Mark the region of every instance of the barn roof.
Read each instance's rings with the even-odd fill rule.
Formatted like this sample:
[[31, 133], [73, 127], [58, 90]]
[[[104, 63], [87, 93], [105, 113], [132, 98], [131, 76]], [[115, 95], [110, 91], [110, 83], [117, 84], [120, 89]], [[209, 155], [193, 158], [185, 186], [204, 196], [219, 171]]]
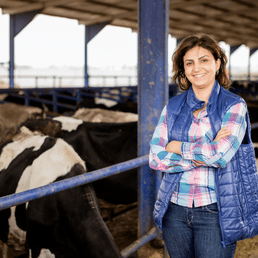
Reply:
[[[170, 1], [169, 16], [169, 33], [174, 37], [178, 39], [197, 33], [205, 33], [211, 35], [219, 41], [223, 41], [232, 46], [244, 44], [250, 48], [258, 48], [258, 1], [254, 0], [219, 0], [215, 1], [205, 0], [174, 0]], [[0, 7], [4, 14], [16, 14], [36, 10], [40, 10], [40, 14], [69, 18], [78, 20], [80, 24], [89, 25], [107, 22], [111, 25], [130, 28], [136, 32], [138, 28], [137, 22], [138, 14], [138, 7], [137, 0], [0, 0]]]

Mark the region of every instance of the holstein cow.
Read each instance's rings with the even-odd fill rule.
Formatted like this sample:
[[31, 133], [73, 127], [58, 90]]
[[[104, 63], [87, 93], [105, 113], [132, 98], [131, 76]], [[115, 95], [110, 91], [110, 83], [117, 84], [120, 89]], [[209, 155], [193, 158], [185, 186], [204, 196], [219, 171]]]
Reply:
[[[84, 122], [101, 123], [120, 123], [137, 122], [138, 120], [138, 115], [133, 113], [127, 112], [115, 111], [111, 110], [107, 110], [99, 108], [82, 108], [78, 110], [77, 110], [73, 116], [72, 117], [74, 118], [83, 120]], [[66, 118], [64, 116], [61, 121], [70, 121], [65, 119]], [[55, 120], [59, 121], [60, 119], [58, 116]]]
[[[63, 116], [52, 119], [43, 119], [35, 121], [28, 121], [23, 125], [34, 131], [40, 131], [44, 134], [52, 136], [57, 138], [61, 138], [71, 145], [81, 158], [86, 162], [88, 171], [92, 171], [103, 168], [138, 157], [137, 156], [137, 122], [138, 116], [134, 114], [96, 109], [95, 116], [87, 111], [85, 116], [82, 116], [82, 111], [76, 112], [75, 116], [83, 119], [77, 119]], [[93, 183], [97, 197], [113, 204], [129, 204], [137, 201], [137, 169], [132, 170], [100, 180]], [[133, 122], [124, 122], [126, 121], [135, 121]], [[117, 115], [112, 118], [115, 113]]]
[[[51, 258], [72, 258], [76, 257], [99, 258], [123, 258], [115, 244], [111, 235], [102, 219], [100, 214], [96, 197], [91, 184], [86, 184], [48, 196], [23, 204], [0, 211], [0, 238], [3, 242], [20, 250], [25, 247], [29, 249], [30, 257]], [[69, 178], [86, 173], [85, 163], [69, 144], [63, 140], [41, 135], [37, 133], [33, 133], [26, 128], [22, 127], [19, 134], [12, 140], [4, 144], [0, 149], [0, 196], [5, 196], [11, 194], [46, 185], [50, 183]]]
[[0, 145], [9, 140], [15, 135], [17, 130], [23, 122], [24, 122], [28, 119], [36, 119], [45, 117], [45, 115], [42, 109], [35, 107], [29, 107], [21, 105], [11, 103], [5, 104], [0, 104]]

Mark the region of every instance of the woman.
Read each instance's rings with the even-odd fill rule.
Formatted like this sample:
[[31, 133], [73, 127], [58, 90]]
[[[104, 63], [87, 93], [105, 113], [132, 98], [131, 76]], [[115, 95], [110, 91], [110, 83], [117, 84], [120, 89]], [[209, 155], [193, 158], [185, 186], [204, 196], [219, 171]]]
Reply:
[[173, 79], [184, 92], [172, 98], [164, 108], [150, 143], [150, 159], [149, 164], [152, 169], [164, 172], [154, 209], [154, 219], [158, 227], [162, 229], [166, 246], [171, 258], [186, 258], [190, 257], [207, 258], [230, 258], [234, 256], [237, 241], [258, 234], [258, 183], [254, 152], [250, 136], [250, 123], [245, 101], [240, 97], [228, 91], [230, 83], [226, 69], [227, 57], [216, 41], [206, 35], [188, 37], [181, 41], [173, 55]]

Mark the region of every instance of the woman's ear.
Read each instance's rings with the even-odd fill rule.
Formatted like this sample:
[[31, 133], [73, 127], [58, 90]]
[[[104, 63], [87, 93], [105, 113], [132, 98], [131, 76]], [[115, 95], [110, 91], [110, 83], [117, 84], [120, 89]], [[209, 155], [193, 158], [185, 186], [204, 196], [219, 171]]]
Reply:
[[221, 59], [219, 58], [215, 61], [216, 66], [216, 70], [217, 72], [220, 68], [221, 63]]

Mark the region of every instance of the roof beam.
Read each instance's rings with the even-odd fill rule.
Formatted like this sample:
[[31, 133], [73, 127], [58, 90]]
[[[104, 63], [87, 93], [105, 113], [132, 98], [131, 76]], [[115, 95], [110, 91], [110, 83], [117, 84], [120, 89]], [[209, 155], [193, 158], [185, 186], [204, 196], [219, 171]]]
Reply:
[[[104, 22], [108, 22], [111, 21], [115, 19], [122, 20], [126, 23], [131, 23], [129, 22], [137, 23], [137, 11], [133, 12], [132, 11], [117, 15], [104, 14], [96, 11], [97, 12], [90, 12], [73, 9], [55, 7], [55, 8], [50, 7], [45, 9], [44, 9], [42, 13], [45, 14], [63, 17], [74, 19], [78, 20], [80, 24], [89, 25], [96, 24]], [[124, 17], [125, 15], [130, 17], [131, 18], [126, 18]]]
[[209, 0], [198, 0], [184, 1], [181, 0], [177, 1], [170, 1], [169, 7], [171, 10], [171, 8], [175, 9], [188, 6], [188, 7], [191, 6], [195, 6], [195, 5], [208, 3], [211, 1]]
[[28, 12], [38, 10], [43, 9], [44, 5], [39, 3], [35, 3], [37, 4], [33, 4], [29, 5], [29, 4], [16, 8], [2, 8], [3, 15], [4, 14], [14, 15], [16, 14]]
[[[2, 8], [3, 14], [7, 14], [11, 15], [21, 13], [37, 10], [43, 9], [47, 7], [53, 6], [57, 6], [69, 3], [72, 2], [69, 0], [54, 0], [56, 1], [42, 2], [39, 1], [34, 3], [22, 1], [15, 1], [16, 4], [21, 3], [22, 5], [23, 6], [6, 8], [4, 7]], [[74, 3], [84, 1], [82, 0], [74, 0]], [[4, 6], [4, 3], [3, 4]]]

